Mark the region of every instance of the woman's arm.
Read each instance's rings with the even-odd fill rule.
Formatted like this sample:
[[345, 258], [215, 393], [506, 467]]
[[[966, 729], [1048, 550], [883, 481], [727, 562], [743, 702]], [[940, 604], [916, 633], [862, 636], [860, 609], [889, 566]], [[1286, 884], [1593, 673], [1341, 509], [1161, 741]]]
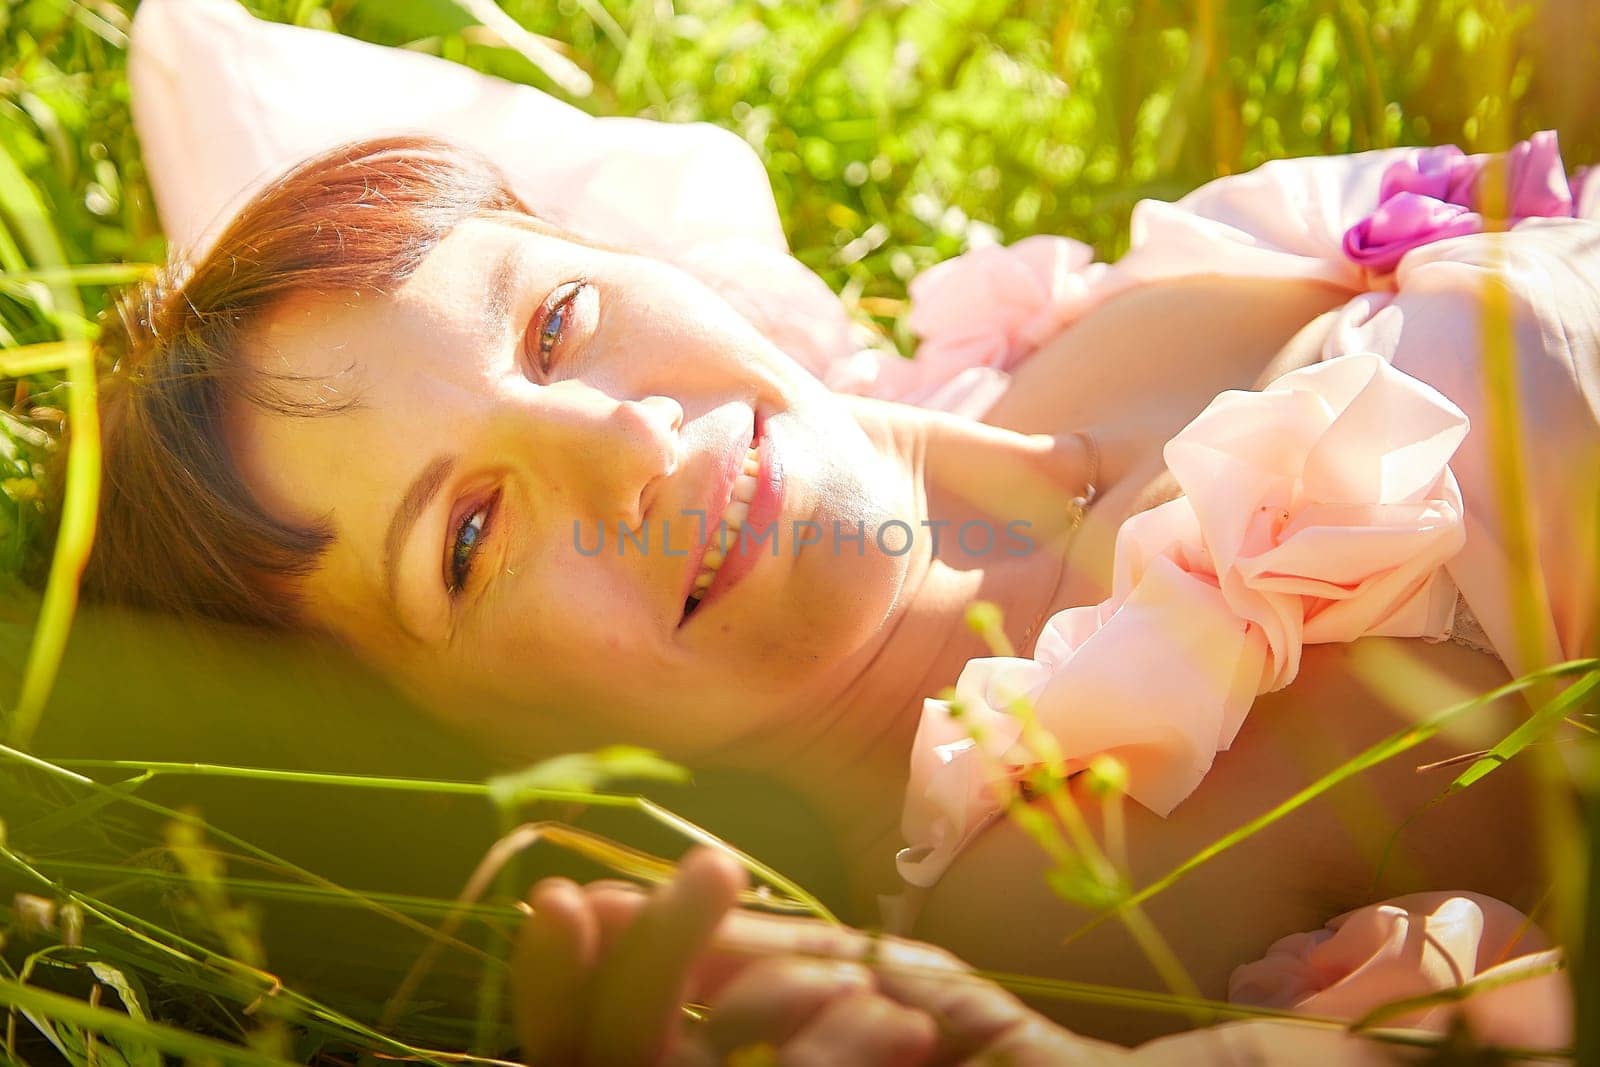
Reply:
[[1254, 388], [1275, 359], [1307, 324], [1347, 301], [1349, 293], [1331, 285], [1301, 280], [1267, 280], [1215, 276], [1151, 283], [1114, 296], [1040, 348], [1016, 369], [1009, 390], [985, 416], [983, 421], [1022, 432], [1053, 434], [1092, 428], [1102, 451], [1102, 478], [1112, 483], [1131, 471], [1146, 469], [1163, 444], [1222, 390]]

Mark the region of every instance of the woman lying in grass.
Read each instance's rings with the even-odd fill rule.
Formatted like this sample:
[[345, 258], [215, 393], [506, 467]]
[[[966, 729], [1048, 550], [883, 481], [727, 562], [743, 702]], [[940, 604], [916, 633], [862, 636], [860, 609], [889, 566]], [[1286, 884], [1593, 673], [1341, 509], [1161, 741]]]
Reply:
[[[1491, 707], [1239, 837], [1235, 831], [1420, 717], [1539, 666], [1595, 653], [1600, 291], [1596, 182], [1569, 181], [1550, 133], [1495, 161], [1437, 148], [1276, 163], [1135, 212], [1133, 250], [1111, 267], [1054, 236], [974, 250], [913, 284], [914, 361], [857, 349], [837, 300], [785, 253], [765, 177], [745, 146], [720, 131], [583, 116], [538, 94], [415, 55], [252, 21], [231, 4], [146, 0], [135, 28], [129, 74], [147, 157], [173, 241], [207, 248], [132, 299], [107, 337], [106, 488], [89, 592], [153, 609], [321, 633], [379, 666], [500, 767], [626, 740], [699, 768], [756, 773], [806, 798], [847, 875], [845, 919], [920, 936], [983, 968], [1291, 1009], [1340, 1019], [1508, 966], [1522, 981], [1470, 999], [1463, 1016], [1481, 1040], [1532, 1047], [1566, 1042], [1565, 994], [1521, 916], [1546, 896], [1522, 759], [1437, 802], [1463, 764], [1427, 767], [1499, 741], [1514, 718]], [[680, 996], [712, 1002], [714, 1023], [682, 1045], [819, 1039], [870, 1060], [891, 1031], [925, 1037], [940, 988], [975, 989], [1051, 1057], [1069, 1040], [970, 982], [914, 987], [878, 974], [875, 1024], [808, 1013], [863, 984], [862, 971], [806, 972], [794, 950], [853, 954], [851, 934], [784, 925], [737, 986], [678, 981], [696, 961], [730, 978], [707, 941], [731, 898], [732, 874], [698, 859], [648, 913], [675, 938], [603, 938], [642, 907], [605, 887], [541, 886], [518, 967], [525, 1041], [546, 1059], [650, 1057]], [[1084, 1035], [1131, 1041], [1186, 1024], [1185, 1016], [1054, 1000], [1049, 1013]], [[396, 137], [340, 147], [261, 187], [219, 232], [210, 219], [255, 174], [400, 117], [453, 140]], [[1515, 401], [1530, 526], [1502, 502], [1495, 469], [1508, 421], [1485, 397]], [[1232, 844], [1132, 909], [1117, 905], [1222, 839]], [[1411, 1008], [1397, 1022], [1441, 1028], [1455, 1010]], [[1484, 386], [1497, 354], [1508, 357], [1514, 389]]]
[[[694, 766], [760, 771], [800, 792], [822, 816], [849, 875], [849, 921], [893, 924], [984, 968], [1287, 1007], [1312, 1002], [1329, 976], [1322, 934], [1268, 950], [1279, 940], [1385, 896], [1448, 888], [1531, 907], [1544, 892], [1522, 767], [1516, 762], [1435, 804], [1455, 770], [1415, 771], [1499, 736], [1437, 737], [1299, 808], [1178, 880], [1139, 910], [1060, 942], [1118, 900], [1421, 715], [1532, 667], [1593, 652], [1597, 359], [1600, 355], [1600, 226], [1578, 218], [1548, 137], [1493, 167], [1525, 208], [1510, 238], [1475, 233], [1460, 204], [1487, 162], [1423, 149], [1281, 165], [1213, 184], [1177, 206], [1115, 268], [1073, 273], [1029, 247], [955, 262], [914, 293], [928, 339], [955, 347], [988, 330], [1039, 342], [980, 420], [829, 390], [702, 283], [665, 262], [594, 243], [530, 215], [490, 165], [445, 143], [397, 137], [335, 150], [274, 182], [235, 218], [203, 259], [126, 303], [106, 396], [106, 495], [87, 587], [96, 596], [151, 608], [324, 633], [379, 666], [504, 765], [625, 739]], [[1503, 294], [1534, 509], [1536, 628], [1512, 626], [1508, 524], [1493, 495], [1479, 317], [1486, 290]], [[1532, 945], [1479, 915], [1461, 968], [1427, 969], [1417, 936], [1393, 966], [1429, 976], [1385, 985], [1379, 1001], [1457, 982]], [[1096, 839], [1052, 856], [1001, 809], [1061, 814], [1059, 779]], [[1051, 1014], [1084, 1034], [1130, 1041], [1176, 1025], [1152, 1014], [1057, 1003]], [[1364, 192], [1374, 201], [1335, 259], [1311, 239]], [[987, 658], [966, 617], [978, 599], [999, 605], [997, 642], [1032, 654]], [[1561, 1042], [1560, 995], [1545, 987], [1547, 1015], [1504, 1041]], [[1031, 303], [992, 281], [1006, 272], [1059, 295]], [[1375, 1002], [1352, 994], [1315, 1010], [1357, 1015]], [[1270, 211], [1293, 202], [1303, 213], [1270, 233]]]

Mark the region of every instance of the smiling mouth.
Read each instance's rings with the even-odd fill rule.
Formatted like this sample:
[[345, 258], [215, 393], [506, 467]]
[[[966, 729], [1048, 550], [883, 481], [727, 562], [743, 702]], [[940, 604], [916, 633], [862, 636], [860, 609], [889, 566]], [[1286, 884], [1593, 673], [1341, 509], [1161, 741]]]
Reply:
[[750, 506], [757, 491], [760, 466], [758, 444], [752, 441], [742, 462], [742, 468], [733, 483], [729, 501], [717, 524], [710, 526], [711, 542], [706, 551], [684, 607], [684, 620], [693, 614], [725, 561], [738, 534], [748, 518]]

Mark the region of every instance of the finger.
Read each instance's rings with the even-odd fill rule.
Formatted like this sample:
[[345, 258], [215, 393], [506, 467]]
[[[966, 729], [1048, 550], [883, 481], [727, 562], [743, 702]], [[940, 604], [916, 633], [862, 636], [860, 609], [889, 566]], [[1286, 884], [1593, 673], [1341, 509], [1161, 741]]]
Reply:
[[709, 961], [705, 968], [708, 973], [719, 967], [732, 974], [755, 955], [795, 955], [861, 961], [872, 969], [878, 990], [898, 1002], [931, 1015], [940, 1028], [939, 1059], [959, 1061], [980, 1052], [1005, 1033], [1034, 1017], [1022, 1002], [998, 986], [976, 977], [956, 956], [927, 944], [789, 917], [734, 912], [718, 930], [717, 945], [727, 951]]
[[[700, 1002], [721, 1004], [728, 985], [748, 969], [774, 957], [820, 957], [847, 960], [871, 955], [873, 936], [812, 919], [731, 910], [717, 927], [708, 949], [690, 964], [684, 998]], [[614, 881], [589, 883], [584, 887], [601, 928], [600, 958], [604, 959], [635, 919], [647, 899], [635, 884]]]
[[673, 881], [655, 891], [617, 938], [596, 970], [590, 996], [590, 1014], [585, 1044], [590, 1061], [615, 1065], [655, 1061], [674, 1038], [679, 1010], [693, 963], [707, 950], [714, 930], [735, 901], [744, 884], [744, 872], [736, 863], [709, 849], [694, 849], [685, 856]]
[[757, 958], [771, 956], [794, 956], [861, 963], [876, 971], [894, 970], [927, 975], [934, 980], [953, 974], [968, 974], [968, 967], [951, 954], [925, 944], [807, 918], [737, 911], [730, 913], [717, 930], [714, 942], [715, 951], [701, 966], [709, 995], [704, 999], [715, 999], [719, 989]]
[[[1136, 1060], [1140, 1052], [1106, 1042], [1084, 1038], [1034, 1015], [1016, 1025], [1008, 1028], [971, 1057], [960, 1062], [1003, 1064], [1012, 1067], [1122, 1067]], [[1199, 1065], [1207, 1063], [1225, 1064], [1279, 1062], [1333, 1062], [1316, 1059], [1286, 1059], [1258, 1050], [1256, 1055], [1232, 1056], [1225, 1050], [1214, 1058], [1207, 1058], [1199, 1047], [1169, 1048], [1165, 1040], [1141, 1047], [1153, 1053], [1146, 1062], [1151, 1067], [1176, 1063]], [[1210, 1033], [1202, 1030], [1191, 1032], [1196, 1035]]]
[[[584, 888], [600, 926], [600, 946], [598, 958], [606, 959], [650, 898], [638, 885], [613, 881], [589, 883]], [[715, 935], [703, 954], [690, 961], [681, 999], [706, 1003], [725, 981], [758, 958], [734, 945], [729, 951], [726, 946], [719, 947]]]
[[960, 1062], [989, 1049], [997, 1039], [1037, 1018], [1018, 998], [991, 982], [974, 975], [959, 959], [944, 951], [922, 943], [883, 938], [873, 968], [879, 990], [897, 1002], [929, 1015], [939, 1026], [938, 1058]]
[[738, 1048], [765, 1041], [780, 1046], [837, 997], [873, 991], [872, 973], [858, 964], [797, 958], [767, 957], [751, 964], [729, 983], [711, 1005], [710, 1015], [703, 1029], [703, 1037], [718, 1054], [724, 1056]]
[[570, 880], [551, 878], [537, 884], [528, 898], [535, 913], [524, 922], [514, 945], [510, 963], [514, 1023], [524, 1059], [532, 1064], [573, 1062], [581, 1030], [583, 990], [597, 957], [598, 925], [582, 891]]
[[[847, 950], [815, 920], [737, 911], [729, 912], [717, 929], [708, 950], [691, 963], [686, 998], [707, 1003], [716, 999], [727, 982], [767, 955], [792, 955], [804, 946], [818, 951], [832, 946], [838, 955], [860, 955], [865, 949], [854, 946]], [[584, 888], [600, 926], [599, 958], [604, 959], [638, 915], [648, 898], [637, 884], [612, 880], [587, 883]], [[850, 930], [850, 936], [859, 939], [865, 937]], [[807, 928], [818, 928], [808, 935]]]
[[804, 957], [848, 962], [872, 959], [876, 936], [811, 918], [772, 915], [755, 912], [734, 911], [727, 916], [716, 930], [711, 952], [704, 955], [694, 968], [693, 987], [698, 998], [708, 1002], [717, 1000], [726, 986], [754, 963], [766, 957]]
[[[590, 881], [583, 887], [600, 925], [600, 957], [604, 958], [632, 923], [649, 898], [650, 892], [658, 892], [668, 883], [663, 883], [648, 891], [637, 883], [616, 879]], [[724, 860], [730, 867], [728, 876], [740, 878], [740, 889], [745, 885], [743, 871], [733, 874], [731, 867], [736, 866], [731, 860]], [[685, 855], [685, 862], [689, 855], [710, 850], [697, 849]]]
[[650, 898], [649, 892], [637, 885], [615, 881], [606, 881], [587, 884], [584, 889], [599, 925], [600, 937], [599, 958], [604, 958], [626, 930], [631, 925]]
[[786, 1067], [914, 1067], [929, 1062], [937, 1043], [937, 1025], [925, 1014], [903, 1006], [883, 996], [869, 993], [856, 993], [834, 999], [779, 1050], [778, 1061]]

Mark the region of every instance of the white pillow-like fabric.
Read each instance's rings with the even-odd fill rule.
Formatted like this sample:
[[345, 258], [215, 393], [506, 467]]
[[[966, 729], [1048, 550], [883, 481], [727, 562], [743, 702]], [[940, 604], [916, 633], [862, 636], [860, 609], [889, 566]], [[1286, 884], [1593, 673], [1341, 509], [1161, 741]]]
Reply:
[[139, 6], [130, 42], [129, 73], [135, 117], [164, 224], [175, 244], [199, 251], [253, 192], [288, 166], [344, 142], [398, 132], [429, 132], [478, 150], [502, 168], [519, 194], [550, 221], [622, 246], [656, 251], [737, 238], [785, 253], [787, 247], [764, 171], [752, 150], [737, 135], [708, 124], [668, 124], [628, 118], [599, 120], [536, 90], [489, 77], [435, 57], [372, 45], [324, 32], [258, 21], [232, 0], [148, 0]]

